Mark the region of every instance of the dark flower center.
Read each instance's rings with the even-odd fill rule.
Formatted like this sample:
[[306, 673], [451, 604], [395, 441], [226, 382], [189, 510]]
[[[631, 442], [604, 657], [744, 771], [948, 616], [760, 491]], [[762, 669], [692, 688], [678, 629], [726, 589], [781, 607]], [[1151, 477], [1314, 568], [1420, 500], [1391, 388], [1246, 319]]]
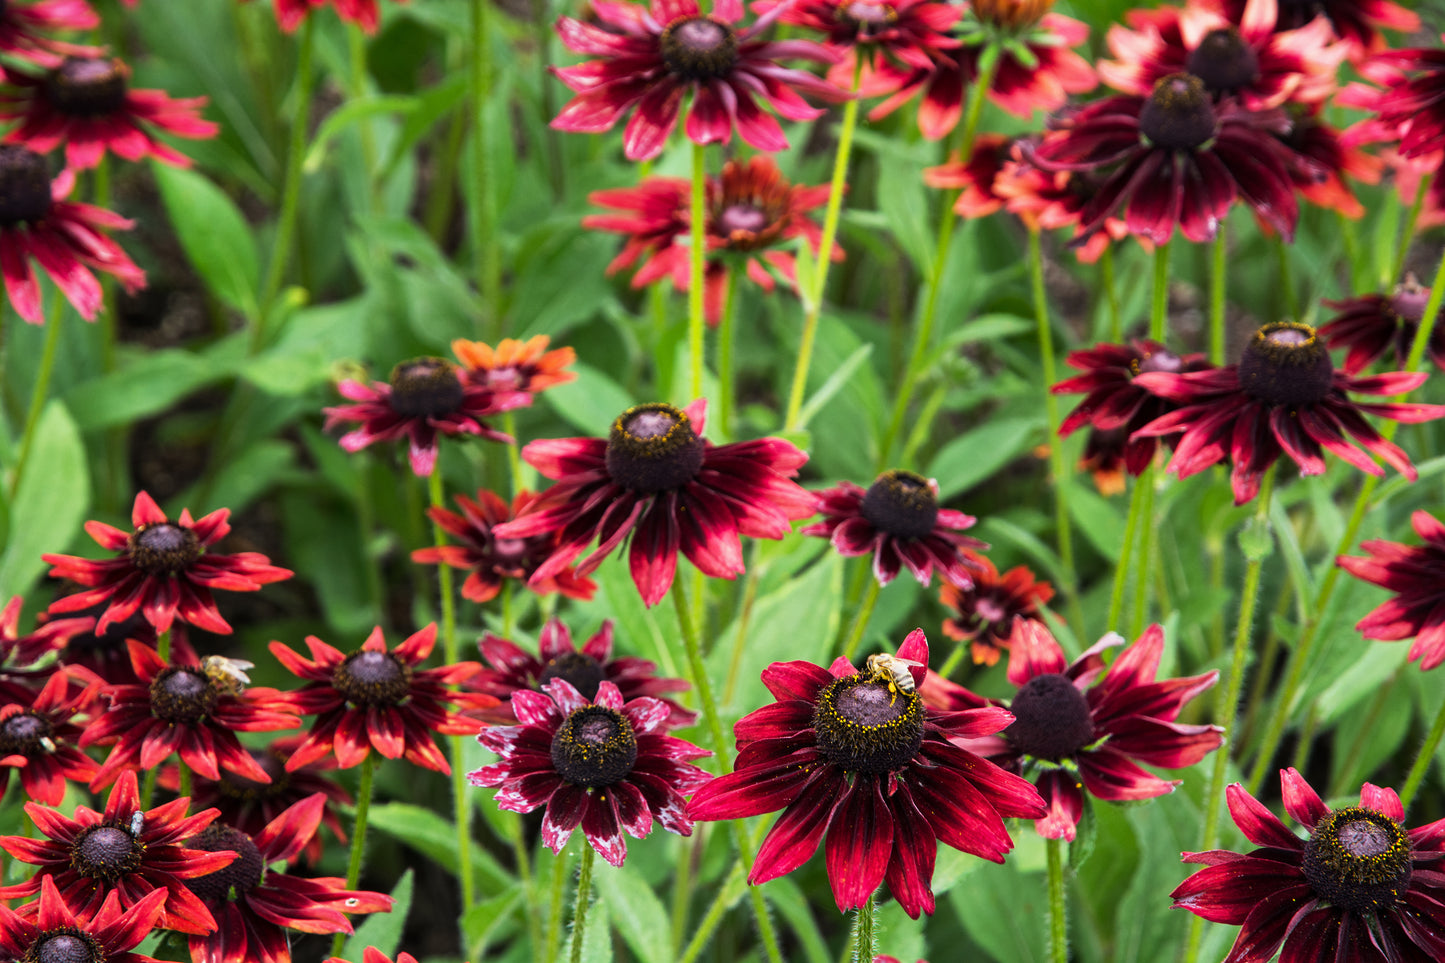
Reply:
[[632, 491], [649, 494], [680, 488], [693, 480], [701, 469], [704, 458], [704, 445], [695, 433], [685, 412], [666, 404], [654, 403], [633, 407], [622, 413], [612, 425], [605, 454], [606, 469], [614, 481]]
[[262, 880], [265, 869], [264, 859], [250, 836], [232, 827], [213, 823], [210, 827], [185, 842], [187, 848], [211, 852], [233, 851], [239, 857], [226, 866], [209, 874], [187, 880], [186, 885], [198, 898], [210, 902], [232, 900], [256, 887]]
[[735, 203], [724, 208], [717, 218], [716, 227], [720, 234], [731, 235], [736, 232], [751, 234], [760, 231], [769, 224], [769, 214], [759, 207], [745, 203]]
[[47, 163], [41, 155], [17, 145], [0, 145], [0, 226], [13, 226], [20, 223], [40, 221], [49, 214], [52, 205], [51, 179]]
[[1398, 823], [1381, 813], [1361, 807], [1348, 807], [1331, 813], [1318, 823], [1305, 847], [1302, 868], [1305, 878], [1319, 896], [1337, 906], [1359, 913], [1388, 909], [1395, 904], [1410, 881], [1412, 870], [1412, 849], [1407, 835]]
[[465, 391], [456, 366], [441, 358], [421, 358], [399, 364], [393, 370], [390, 380], [391, 389], [390, 406], [396, 413], [406, 417], [434, 417], [454, 412], [462, 403]]
[[1153, 372], [1177, 373], [1183, 370], [1183, 362], [1178, 356], [1167, 350], [1159, 349], [1140, 357], [1131, 364], [1134, 374], [1148, 373]]
[[813, 718], [818, 747], [826, 759], [847, 771], [879, 776], [901, 769], [914, 759], [922, 743], [925, 708], [917, 692], [899, 690], [869, 673], [839, 679], [821, 691]]
[[1275, 322], [1260, 328], [1246, 347], [1237, 369], [1241, 386], [1250, 396], [1267, 404], [1295, 406], [1320, 402], [1329, 395], [1333, 384], [1333, 367], [1328, 351], [1311, 326], [1295, 322]]
[[4, 720], [0, 725], [0, 756], [15, 754], [30, 756], [38, 755], [53, 732], [52, 725], [48, 719], [31, 711], [22, 711]]
[[43, 932], [22, 959], [22, 963], [99, 963], [107, 958], [101, 943], [93, 937], [73, 927], [65, 927]]
[[112, 883], [139, 868], [145, 848], [127, 829], [112, 825], [101, 824], [91, 827], [75, 839], [71, 846], [70, 859], [71, 866], [79, 875]]
[[95, 117], [114, 113], [124, 106], [127, 90], [126, 76], [119, 62], [106, 58], [90, 58], [68, 57], [47, 76], [45, 83], [46, 95], [59, 112], [80, 117]]
[[150, 685], [150, 695], [152, 710], [156, 717], [172, 723], [195, 723], [215, 708], [219, 693], [209, 679], [201, 671], [180, 667], [164, 669]]
[[870, 2], [866, 0], [854, 0], [837, 9], [837, 17], [839, 21], [853, 24], [861, 28], [860, 33], [865, 35], [895, 23], [899, 17], [891, 4]]
[[1180, 73], [1166, 76], [1159, 80], [1141, 109], [1138, 121], [1140, 132], [1149, 143], [1158, 148], [1188, 151], [1197, 150], [1213, 139], [1217, 132], [1217, 118], [1211, 99], [1203, 81], [1193, 75]]
[[271, 783], [261, 783], [223, 769], [221, 773], [222, 778], [216, 785], [217, 790], [224, 796], [244, 802], [265, 798], [280, 797], [289, 788], [290, 774], [286, 772], [283, 762], [271, 753], [252, 750], [248, 750], [253, 760], [271, 779]]
[[735, 32], [727, 25], [707, 17], [694, 17], [676, 20], [665, 29], [660, 40], [663, 61], [672, 73], [689, 81], [704, 81], [728, 76], [738, 60], [738, 47]]
[[602, 706], [590, 705], [575, 710], [566, 718], [552, 739], [551, 758], [556, 772], [571, 784], [597, 789], [612, 785], [622, 780], [632, 771], [638, 752], [636, 737], [631, 725], [620, 713]]
[[1413, 327], [1419, 324], [1422, 319], [1431, 293], [1430, 288], [1421, 286], [1413, 274], [1396, 287], [1389, 301], [1389, 306], [1399, 321]]
[[1228, 94], [1250, 85], [1259, 80], [1260, 70], [1257, 54], [1244, 40], [1236, 27], [1230, 26], [1209, 32], [1188, 56], [1185, 69], [1191, 74], [1201, 79], [1210, 92], [1217, 94]]
[[883, 532], [898, 537], [922, 538], [932, 533], [937, 519], [938, 507], [937, 499], [928, 479], [909, 471], [893, 470], [881, 474], [865, 493], [860, 506], [861, 513], [866, 520]]
[[1021, 687], [1009, 706], [1016, 719], [1003, 733], [1018, 752], [1040, 759], [1056, 761], [1072, 756], [1095, 739], [1091, 714], [1085, 695], [1065, 675], [1052, 673], [1036, 676]]
[[602, 663], [583, 652], [565, 652], [550, 660], [546, 665], [538, 678], [537, 686], [538, 690], [547, 682], [556, 678], [562, 678], [572, 685], [582, 696], [590, 700], [594, 698], [600, 684], [605, 678], [605, 673]]
[[202, 554], [202, 546], [194, 531], [168, 522], [163, 522], [145, 526], [137, 530], [129, 537], [127, 551], [132, 563], [136, 568], [149, 575], [171, 575], [187, 570]]
[[349, 655], [333, 672], [333, 686], [353, 705], [361, 707], [380, 707], [397, 705], [410, 694], [412, 670], [389, 653], [365, 650]]

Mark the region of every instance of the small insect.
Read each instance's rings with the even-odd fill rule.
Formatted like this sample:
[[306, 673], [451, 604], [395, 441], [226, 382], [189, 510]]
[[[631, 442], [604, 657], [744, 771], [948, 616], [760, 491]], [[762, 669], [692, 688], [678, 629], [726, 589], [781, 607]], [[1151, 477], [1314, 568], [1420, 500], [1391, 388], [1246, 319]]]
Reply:
[[223, 694], [238, 695], [250, 681], [246, 671], [254, 668], [254, 663], [243, 660], [232, 659], [216, 655], [208, 655], [201, 660], [201, 669]]
[[134, 811], [131, 817], [130, 824], [130, 831], [132, 836], [138, 836], [142, 831], [144, 824], [144, 813], [140, 811]]
[[866, 662], [871, 681], [883, 682], [888, 685], [891, 693], [890, 704], [899, 692], [910, 694], [916, 691], [915, 683], [910, 668], [924, 664], [881, 653], [869, 656]]

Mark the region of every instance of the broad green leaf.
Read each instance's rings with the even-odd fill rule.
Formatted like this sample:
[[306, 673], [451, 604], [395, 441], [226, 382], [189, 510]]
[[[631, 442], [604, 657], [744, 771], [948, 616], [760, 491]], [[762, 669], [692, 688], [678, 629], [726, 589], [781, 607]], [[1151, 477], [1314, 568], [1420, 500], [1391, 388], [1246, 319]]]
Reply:
[[525, 898], [521, 884], [515, 884], [492, 898], [477, 901], [463, 913], [462, 928], [469, 947], [472, 951], [491, 939], [492, 935]]
[[85, 449], [78, 429], [65, 404], [52, 400], [43, 411], [10, 511], [11, 527], [0, 561], [0, 606], [14, 595], [27, 593], [46, 566], [42, 553], [65, 552], [79, 532], [90, 508], [91, 486]]
[[413, 893], [413, 870], [407, 868], [389, 894], [396, 901], [390, 913], [371, 913], [346, 941], [342, 958], [351, 961], [360, 961], [366, 947], [373, 947], [390, 958], [395, 957], [400, 946], [402, 935], [412, 903]]
[[[408, 803], [392, 802], [370, 808], [369, 825], [402, 841], [436, 861], [455, 876], [458, 866], [457, 835], [452, 823], [432, 810]], [[512, 877], [484, 850], [473, 842], [471, 859], [474, 872], [483, 893], [499, 892], [512, 883]]]
[[129, 359], [115, 371], [80, 383], [66, 393], [64, 399], [68, 408], [76, 413], [74, 422], [83, 431], [133, 424], [137, 420], [167, 410], [191, 392], [229, 375], [229, 370], [210, 359], [177, 349], [160, 349]]
[[152, 169], [169, 216], [189, 260], [216, 297], [248, 317], [254, 317], [258, 314], [259, 262], [256, 248], [249, 226], [233, 201], [205, 176], [193, 170], [155, 163]]
[[417, 109], [419, 102], [417, 97], [379, 94], [369, 94], [347, 100], [344, 105], [328, 114], [313, 136], [303, 163], [303, 169], [308, 175], [318, 170], [324, 162], [332, 140], [348, 127], [379, 115], [396, 114], [408, 114]]
[[1043, 426], [1042, 420], [1035, 417], [989, 418], [948, 443], [938, 454], [928, 469], [927, 475], [938, 480], [941, 499], [945, 500], [966, 491], [985, 480], [1040, 440], [1040, 430]]
[[607, 904], [618, 932], [643, 963], [669, 963], [672, 954], [670, 914], [649, 885], [624, 867], [618, 868], [597, 864], [594, 868], [594, 879], [598, 884], [599, 901]]
[[541, 396], [554, 411], [578, 430], [595, 437], [605, 437], [617, 416], [635, 403], [632, 397], [609, 376], [582, 363], [576, 363], [570, 369], [577, 374], [576, 380], [550, 388]]

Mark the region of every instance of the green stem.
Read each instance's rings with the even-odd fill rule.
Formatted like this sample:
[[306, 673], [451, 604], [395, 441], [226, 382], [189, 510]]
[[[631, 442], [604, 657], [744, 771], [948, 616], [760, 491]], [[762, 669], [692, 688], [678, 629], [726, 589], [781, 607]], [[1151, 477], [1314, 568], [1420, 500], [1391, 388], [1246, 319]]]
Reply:
[[1140, 635], [1149, 618], [1148, 589], [1151, 566], [1156, 557], [1157, 541], [1155, 510], [1157, 491], [1151, 466], [1144, 493], [1139, 532], [1139, 543], [1135, 553], [1136, 574], [1134, 603], [1129, 624], [1128, 638], [1134, 639]]
[[[356, 801], [354, 825], [348, 867], [346, 889], [355, 891], [359, 884], [367, 831], [367, 825], [374, 781], [376, 754], [369, 752], [361, 763]], [[340, 955], [346, 939], [346, 933], [337, 933], [333, 939], [331, 954], [334, 958]]]
[[688, 301], [688, 335], [690, 366], [689, 401], [702, 397], [703, 391], [705, 308], [706, 182], [704, 145], [694, 142], [691, 145], [692, 161], [689, 258], [690, 262]]
[[1435, 175], [1433, 171], [1421, 178], [1416, 196], [1409, 209], [1401, 238], [1391, 263], [1391, 274], [1382, 280], [1382, 287], [1388, 289], [1400, 281], [1417, 226], [1424, 202], [1429, 191], [1430, 183]]
[[735, 692], [741, 669], [741, 664], [753, 609], [758, 591], [759, 575], [757, 571], [757, 555], [756, 546], [760, 543], [754, 542], [755, 547], [748, 567], [738, 619], [738, 631], [732, 643], [732, 656], [723, 692], [723, 704], [731, 704]]
[[863, 599], [852, 620], [842, 645], [841, 654], [843, 658], [851, 661], [865, 632], [880, 593], [881, 587], [876, 578], [869, 577]]
[[1210, 342], [1209, 356], [1212, 364], [1220, 367], [1224, 364], [1226, 345], [1226, 310], [1227, 248], [1225, 224], [1220, 223], [1212, 247], [1210, 279], [1209, 320]]
[[13, 502], [24, 474], [24, 470], [34, 441], [36, 431], [47, 399], [56, 357], [64, 312], [63, 298], [58, 287], [52, 295], [52, 311], [22, 435], [19, 451], [9, 489], [9, 500]]
[[1431, 762], [1445, 732], [1445, 704], [1443, 704], [1412, 766], [1400, 795], [1402, 805], [1407, 809], [1421, 785]]
[[790, 432], [799, 428], [798, 420], [807, 386], [807, 378], [839, 221], [859, 107], [857, 93], [865, 57], [856, 56], [851, 92], [853, 96], [845, 103], [835, 154], [833, 171], [811, 292], [803, 292], [806, 308], [805, 319], [784, 421], [784, 432]]
[[[1233, 736], [1238, 714], [1237, 712], [1264, 562], [1267, 553], [1262, 551], [1248, 560], [1237, 623], [1230, 668], [1225, 686], [1216, 703], [1215, 714], [1222, 724], [1227, 736]], [[1219, 836], [1220, 811], [1229, 756], [1228, 747], [1223, 745], [1215, 750], [1209, 786], [1204, 803], [1204, 829], [1200, 852], [1215, 849]], [[1258, 497], [1252, 525], [1267, 526], [1275, 472], [1272, 466], [1265, 474]], [[1202, 934], [1202, 917], [1199, 924], [1191, 924], [1186, 960], [1192, 963], [1198, 959]]]
[[454, 210], [453, 204], [456, 176], [467, 127], [467, 113], [465, 109], [457, 109], [454, 113], [441, 148], [437, 154], [438, 158], [423, 213], [423, 223], [429, 235], [439, 243], [444, 237]]
[[178, 760], [178, 796], [184, 798], [189, 798], [192, 794], [192, 779], [190, 769], [183, 760]]
[[472, 36], [469, 78], [475, 185], [475, 209], [469, 219], [476, 266], [478, 294], [490, 313], [492, 336], [501, 335], [503, 314], [499, 302], [502, 293], [500, 253], [497, 226], [497, 205], [491, 131], [483, 116], [483, 112], [492, 99], [492, 56], [490, 0], [471, 0], [470, 7]]
[[1121, 624], [1124, 600], [1134, 545], [1138, 532], [1145, 497], [1144, 490], [1147, 486], [1152, 486], [1153, 469], [1151, 464], [1135, 482], [1130, 501], [1119, 561], [1115, 570], [1105, 631], [1118, 631]]
[[937, 672], [940, 676], [946, 679], [950, 678], [953, 672], [963, 660], [965, 654], [969, 649], [967, 643], [957, 643]]
[[1149, 335], [1151, 339], [1163, 343], [1165, 339], [1168, 317], [1169, 288], [1168, 284], [1169, 272], [1169, 243], [1156, 245], [1155, 252]]
[[520, 456], [519, 446], [516, 441], [515, 413], [511, 409], [502, 414], [502, 430], [515, 440], [506, 447], [513, 498], [526, 488], [523, 465]]
[[720, 923], [729, 906], [729, 891], [734, 884], [733, 880], [743, 874], [744, 870], [741, 864], [734, 863], [728, 878], [718, 886], [717, 893], [684, 951], [679, 958], [679, 963], [694, 963], [704, 950], [708, 948], [708, 943]]
[[1056, 838], [1046, 839], [1050, 927], [1050, 958], [1053, 963], [1068, 963], [1067, 927], [1062, 854], [1062, 841]]
[[146, 770], [142, 782], [140, 797], [140, 809], [145, 810], [150, 809], [157, 781], [159, 765]]
[[718, 351], [718, 369], [719, 423], [722, 437], [729, 440], [733, 438], [736, 401], [734, 363], [736, 328], [735, 305], [741, 268], [733, 265], [728, 272], [721, 317], [717, 328]]
[[172, 629], [168, 629], [159, 635], [157, 641], [157, 653], [160, 660], [168, 665], [170, 660], [172, 633]]
[[533, 954], [540, 956], [543, 952], [543, 928], [539, 903], [536, 897], [535, 886], [530, 857], [523, 834], [523, 821], [520, 814], [508, 814], [514, 816], [506, 821], [507, 831], [514, 855], [518, 875], [526, 901], [526, 908], [529, 942]]
[[1109, 327], [1107, 340], [1112, 343], [1122, 343], [1123, 336], [1122, 314], [1118, 295], [1113, 242], [1104, 247], [1099, 260], [1108, 308]]
[[672, 844], [680, 856], [675, 860], [674, 880], [670, 921], [671, 951], [674, 958], [681, 948], [687, 925], [693, 888], [694, 855], [701, 853], [705, 840], [696, 826], [694, 836], [691, 840], [678, 839]]
[[1043, 273], [1041, 234], [1036, 226], [1029, 230], [1029, 266], [1041, 359], [1042, 385], [1046, 410], [1050, 465], [1054, 481], [1055, 520], [1057, 531], [1059, 555], [1066, 583], [1070, 621], [1082, 630], [1084, 623], [1079, 597], [1079, 589], [1074, 559], [1068, 497], [1070, 481], [1063, 450], [1063, 440], [1058, 434], [1061, 421], [1057, 396], [1050, 389], [1057, 379], [1052, 330]]
[[[368, 76], [366, 58], [366, 39], [362, 27], [356, 23], [350, 23], [347, 28], [350, 75], [349, 81], [350, 85], [349, 97], [355, 101], [367, 96]], [[377, 175], [375, 138], [370, 120], [364, 117], [357, 122], [361, 147], [364, 178], [365, 196], [369, 209], [375, 210], [379, 185], [372, 179]]]
[[[901, 430], [918, 380], [923, 372], [925, 359], [932, 342], [940, 291], [957, 216], [952, 204], [945, 204], [941, 216], [934, 256], [927, 278], [928, 287], [912, 347], [888, 426], [880, 443], [879, 454], [879, 471], [883, 470], [889, 462], [893, 445]], [[978, 122], [985, 96], [997, 69], [998, 55], [996, 49], [993, 56], [984, 55], [980, 59], [978, 76], [969, 90], [959, 155], [959, 164], [967, 164], [971, 157]]]
[[862, 905], [856, 911], [855, 939], [854, 943], [855, 947], [853, 959], [856, 963], [872, 963], [874, 956], [874, 929], [876, 908], [874, 896], [870, 894]]
[[1289, 246], [1283, 238], [1277, 235], [1272, 239], [1277, 254], [1278, 284], [1283, 296], [1285, 313], [1288, 318], [1299, 320], [1300, 313], [1298, 297], [1294, 283]]
[[588, 911], [591, 899], [592, 881], [592, 870], [595, 854], [593, 847], [589, 844], [582, 847], [581, 857], [574, 911], [574, 919], [570, 959], [571, 963], [581, 963]]
[[[550, 917], [545, 958], [546, 963], [555, 963], [559, 951], [560, 943], [563, 894], [568, 859], [565, 847], [563, 850], [554, 854], [552, 868], [550, 894]], [[590, 848], [584, 841], [583, 849]]]

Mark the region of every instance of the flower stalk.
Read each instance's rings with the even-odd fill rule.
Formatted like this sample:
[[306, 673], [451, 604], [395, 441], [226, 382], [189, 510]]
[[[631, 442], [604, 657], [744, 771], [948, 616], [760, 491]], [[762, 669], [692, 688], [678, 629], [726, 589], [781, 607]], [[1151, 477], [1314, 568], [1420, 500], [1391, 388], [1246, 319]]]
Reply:
[[[355, 890], [359, 883], [362, 861], [364, 854], [370, 803], [373, 791], [375, 764], [375, 753], [368, 753], [361, 763], [356, 801], [354, 823], [347, 874], [347, 890]], [[339, 956], [344, 946], [346, 934], [339, 931], [333, 939], [331, 956]]]
[[51, 315], [21, 438], [19, 452], [9, 487], [8, 500], [14, 502], [35, 438], [36, 431], [48, 396], [50, 383], [54, 368], [64, 312], [64, 300], [58, 288], [53, 294]]
[[1046, 842], [1050, 928], [1050, 963], [1068, 963], [1067, 926], [1062, 857], [1062, 840], [1050, 837]]
[[702, 397], [703, 393], [704, 338], [705, 324], [704, 304], [705, 296], [706, 196], [705, 146], [693, 141], [691, 147], [692, 164], [689, 242], [689, 259], [690, 265], [688, 329], [690, 368], [689, 393], [692, 398]]
[[574, 919], [570, 957], [571, 963], [581, 963], [588, 911], [591, 899], [592, 883], [592, 869], [596, 851], [589, 845], [583, 845], [574, 908]]

